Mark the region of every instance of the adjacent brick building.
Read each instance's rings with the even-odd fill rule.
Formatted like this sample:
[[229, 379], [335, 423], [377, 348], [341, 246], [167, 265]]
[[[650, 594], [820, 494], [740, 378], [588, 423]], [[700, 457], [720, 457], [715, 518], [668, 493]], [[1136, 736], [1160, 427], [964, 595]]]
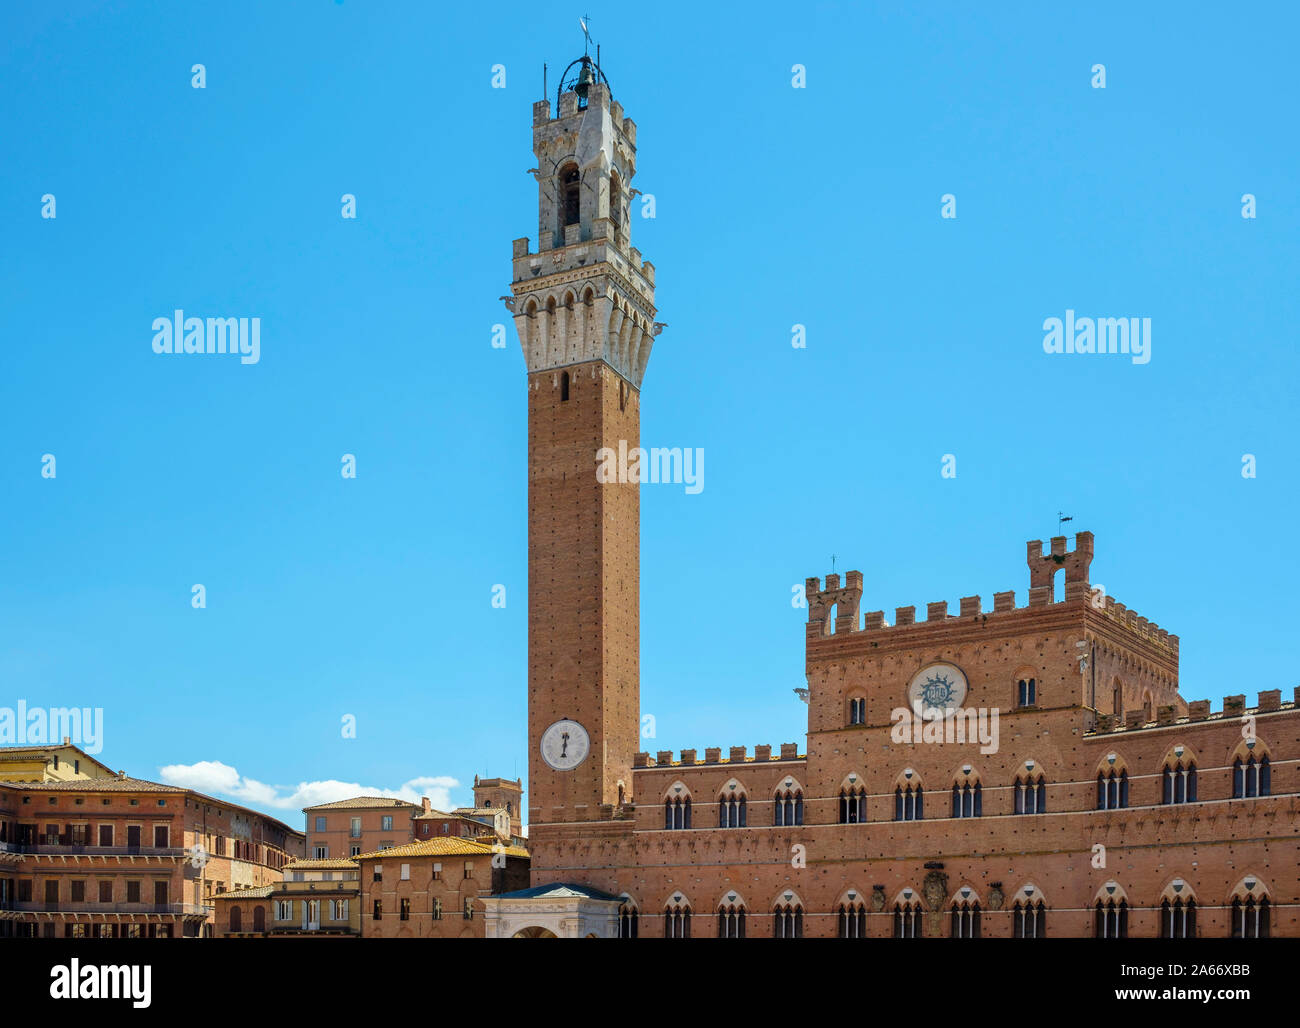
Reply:
[[528, 886], [528, 851], [494, 841], [439, 838], [358, 856], [361, 879], [361, 935], [368, 938], [429, 938], [484, 937], [483, 898]]
[[353, 859], [298, 860], [283, 867], [283, 879], [276, 884], [222, 894], [215, 898], [216, 934], [221, 937], [264, 937], [357, 938], [360, 934], [359, 864]]

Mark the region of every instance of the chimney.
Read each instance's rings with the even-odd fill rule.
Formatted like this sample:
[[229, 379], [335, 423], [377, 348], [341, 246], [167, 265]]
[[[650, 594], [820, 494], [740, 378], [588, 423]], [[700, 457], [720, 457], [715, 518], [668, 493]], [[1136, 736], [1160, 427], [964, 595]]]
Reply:
[[71, 743], [70, 737], [66, 736], [63, 739], [63, 745], [66, 746], [70, 745]]
[[430, 812], [431, 808], [431, 803], [429, 797], [422, 797], [421, 802], [423, 812], [426, 813]]

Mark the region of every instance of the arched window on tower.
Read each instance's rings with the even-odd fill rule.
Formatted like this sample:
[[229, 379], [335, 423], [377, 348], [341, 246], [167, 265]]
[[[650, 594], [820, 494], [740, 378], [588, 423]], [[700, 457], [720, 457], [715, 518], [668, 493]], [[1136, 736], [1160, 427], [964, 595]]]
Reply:
[[617, 171], [612, 171], [610, 177], [609, 202], [609, 218], [616, 230], [622, 225], [622, 211], [623, 193], [620, 176]]
[[1023, 677], [1018, 680], [1017, 687], [1018, 706], [1023, 707], [1035, 706], [1037, 702], [1037, 690], [1036, 677]]
[[570, 374], [566, 371], [561, 373], [561, 402], [566, 402], [569, 400], [570, 386]]
[[865, 724], [866, 707], [866, 701], [864, 697], [854, 697], [849, 700], [849, 725], [861, 725]]
[[576, 164], [568, 164], [561, 169], [559, 178], [560, 202], [562, 215], [561, 228], [569, 225], [578, 224], [580, 220], [580, 173]]

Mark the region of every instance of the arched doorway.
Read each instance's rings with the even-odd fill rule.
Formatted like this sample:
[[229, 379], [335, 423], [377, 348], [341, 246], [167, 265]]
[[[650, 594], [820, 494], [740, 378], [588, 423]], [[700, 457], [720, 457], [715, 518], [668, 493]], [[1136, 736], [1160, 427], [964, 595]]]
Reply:
[[539, 926], [529, 926], [514, 933], [513, 938], [556, 938], [557, 936], [551, 931]]

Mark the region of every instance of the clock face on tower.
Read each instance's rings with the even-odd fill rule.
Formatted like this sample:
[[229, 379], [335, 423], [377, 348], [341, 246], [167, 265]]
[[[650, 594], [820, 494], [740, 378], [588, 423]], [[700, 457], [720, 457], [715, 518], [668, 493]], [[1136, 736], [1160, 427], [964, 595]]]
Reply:
[[587, 732], [578, 722], [568, 719], [563, 719], [551, 725], [542, 736], [540, 746], [542, 757], [551, 768], [560, 771], [568, 771], [578, 766], [588, 755], [590, 748], [590, 740]]

